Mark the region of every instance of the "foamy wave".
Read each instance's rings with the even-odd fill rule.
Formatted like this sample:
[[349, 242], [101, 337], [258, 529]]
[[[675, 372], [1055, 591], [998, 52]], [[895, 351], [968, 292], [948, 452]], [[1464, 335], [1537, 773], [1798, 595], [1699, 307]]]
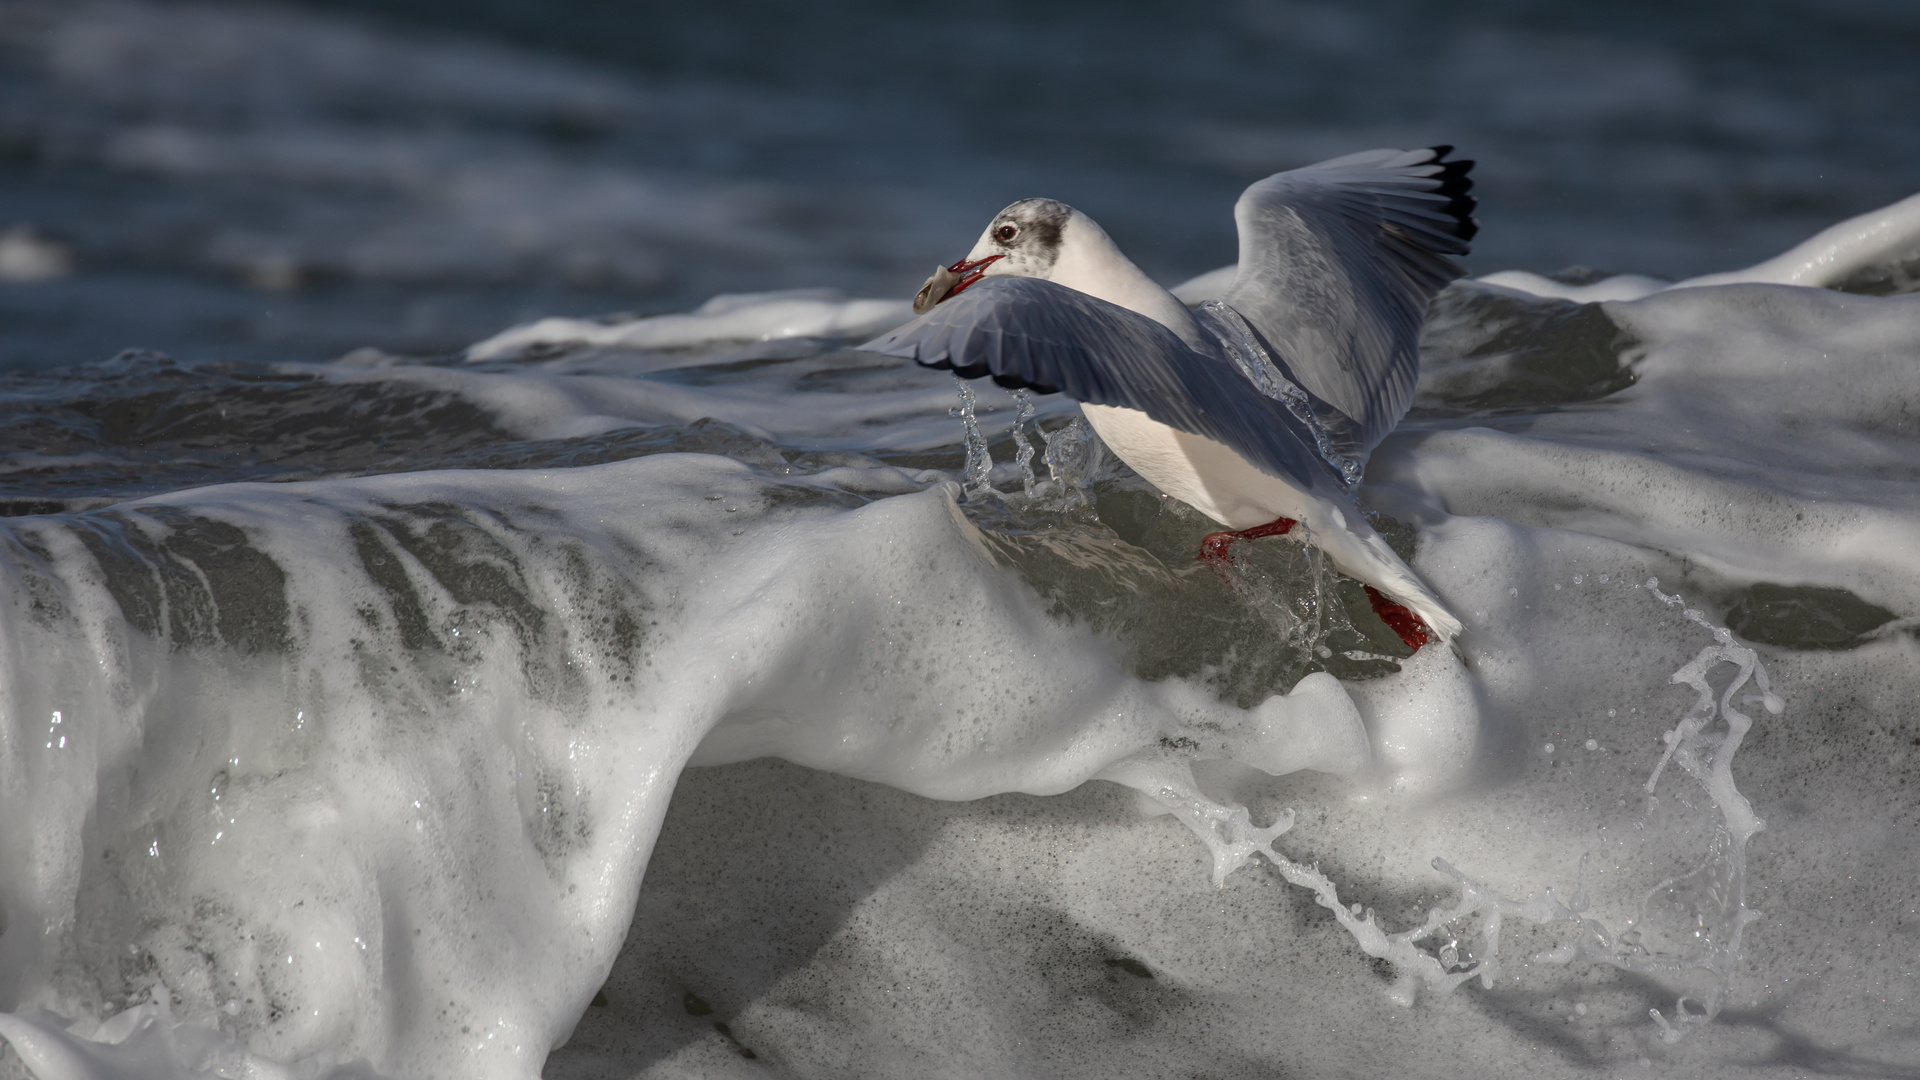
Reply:
[[1920, 287], [1920, 194], [1830, 227], [1784, 253], [1744, 269], [1704, 275], [1673, 283], [1638, 275], [1615, 275], [1587, 284], [1571, 284], [1523, 271], [1503, 271], [1481, 277], [1478, 281], [1542, 296], [1586, 303], [1638, 299], [1663, 290], [1734, 284], [1783, 284], [1874, 294], [1910, 292]]
[[761, 341], [800, 337], [864, 339], [902, 324], [912, 317], [911, 301], [849, 299], [831, 290], [789, 290], [769, 293], [716, 296], [689, 313], [613, 321], [548, 318], [508, 330], [469, 347], [467, 357], [476, 361], [492, 360], [538, 349], [574, 345], [652, 349], [672, 349], [734, 341]]
[[[1436, 309], [1417, 413], [1376, 452], [1361, 497], [1467, 627], [1458, 648], [1405, 653], [1355, 588], [1297, 543], [1249, 544], [1225, 581], [1192, 558], [1209, 524], [1107, 463], [1050, 401], [968, 416], [949, 377], [846, 350], [842, 336], [899, 310], [819, 297], [735, 298], [667, 320], [551, 327], [447, 364], [378, 357], [233, 374], [132, 356], [97, 379], [139, 393], [40, 403], [29, 432], [80, 431], [62, 454], [79, 470], [106, 454], [136, 477], [188, 442], [213, 476], [226, 423], [322, 478], [198, 487], [0, 522], [0, 860], [0, 1035], [42, 1077], [253, 1074], [519, 1077], [597, 1068], [715, 1073], [752, 1055], [803, 1070], [1028, 1075], [1158, 1068], [1390, 1074], [1455, 1042], [1515, 1055], [1510, 1076], [1539, 1072], [1543, 1029], [1609, 1070], [1660, 1061], [1731, 1074], [1751, 1067], [1755, 1029], [1849, 1073], [1900, 1072], [1917, 1048], [1885, 1027], [1912, 986], [1882, 923], [1911, 891], [1912, 738], [1900, 706], [1920, 693], [1911, 632], [1920, 599], [1920, 501], [1914, 500], [1920, 298], [1745, 283], [1587, 306], [1468, 283]], [[428, 468], [515, 438], [550, 442], [492, 469]], [[1656, 576], [1695, 605], [1680, 619], [1648, 596]], [[572, 452], [632, 459], [559, 468]], [[1010, 419], [1014, 460], [989, 461]], [[1460, 987], [1443, 1005], [1413, 989]]]

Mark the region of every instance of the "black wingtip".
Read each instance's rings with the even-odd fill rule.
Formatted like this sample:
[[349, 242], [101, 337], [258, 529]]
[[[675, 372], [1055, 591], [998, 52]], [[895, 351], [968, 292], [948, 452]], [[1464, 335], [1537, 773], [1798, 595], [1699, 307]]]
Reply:
[[995, 374], [984, 360], [968, 365], [955, 364], [950, 358], [944, 357], [936, 360], [914, 359], [921, 367], [949, 371], [959, 377], [970, 380], [990, 378], [993, 383], [1005, 389], [1012, 390], [1027, 389], [1038, 395], [1050, 395], [1060, 393], [1060, 388], [1043, 383], [1029, 381], [1016, 374]]
[[1469, 241], [1478, 233], [1479, 225], [1472, 215], [1477, 207], [1477, 200], [1470, 195], [1473, 183], [1470, 173], [1475, 162], [1471, 159], [1447, 161], [1446, 156], [1453, 151], [1454, 146], [1442, 144], [1431, 147], [1434, 157], [1434, 163], [1440, 166], [1437, 191], [1450, 199], [1444, 211], [1456, 222], [1451, 234], [1464, 241]]
[[1032, 382], [1014, 374], [991, 374], [991, 379], [995, 384], [1005, 389], [1012, 390], [1026, 389], [1037, 395], [1049, 395], [1059, 393], [1059, 388], [1042, 383]]

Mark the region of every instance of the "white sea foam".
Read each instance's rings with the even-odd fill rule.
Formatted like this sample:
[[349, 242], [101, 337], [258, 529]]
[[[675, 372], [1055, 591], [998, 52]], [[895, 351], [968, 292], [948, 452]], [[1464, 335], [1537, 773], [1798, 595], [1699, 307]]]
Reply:
[[[808, 450], [893, 451], [939, 449], [955, 442], [953, 378], [891, 357], [827, 347], [820, 339], [854, 339], [912, 314], [901, 302], [841, 299], [816, 291], [721, 297], [696, 313], [608, 324], [598, 339], [581, 338], [599, 324], [551, 319], [500, 335], [471, 352], [473, 363], [450, 366], [382, 356], [375, 363], [354, 354], [330, 364], [282, 365], [282, 370], [347, 383], [389, 384], [451, 393], [483, 409], [499, 427], [523, 439], [578, 438], [636, 426], [685, 424], [708, 418], [723, 421], [761, 439]], [[994, 438], [1006, 433], [1019, 410], [1011, 394], [984, 382], [975, 387], [980, 419]], [[1055, 395], [1031, 401], [1034, 416], [1043, 422], [1078, 410], [1072, 402]]]
[[[760, 438], [799, 448], [864, 451], [932, 449], [952, 444], [955, 394], [950, 376], [890, 358], [849, 351], [821, 352], [818, 343], [802, 341], [783, 354], [776, 340], [761, 347], [709, 349], [689, 354], [639, 352], [618, 348], [567, 355], [555, 360], [470, 368], [391, 360], [375, 366], [352, 363], [283, 366], [283, 370], [348, 383], [382, 383], [448, 392], [483, 409], [504, 430], [528, 439], [578, 438], [636, 426], [685, 424], [706, 418], [722, 420]], [[997, 437], [1016, 412], [1008, 392], [989, 385], [977, 387], [982, 413], [993, 413]], [[1035, 403], [1042, 419], [1076, 410], [1072, 403], [1056, 397]], [[738, 364], [754, 369], [746, 378], [727, 371]]]
[[1661, 279], [1635, 274], [1610, 275], [1600, 280], [1584, 284], [1571, 284], [1528, 271], [1509, 270], [1492, 273], [1477, 279], [1480, 283], [1511, 289], [1531, 295], [1589, 303], [1609, 301], [1636, 300], [1671, 287], [1673, 283]]
[[523, 352], [533, 347], [575, 344], [668, 350], [727, 341], [760, 341], [792, 337], [869, 338], [903, 323], [912, 317], [910, 301], [850, 300], [833, 290], [791, 290], [764, 294], [726, 295], [713, 298], [692, 312], [613, 322], [550, 318], [508, 330], [468, 348], [470, 360], [488, 360]]
[[[1458, 883], [1459, 898], [1452, 906], [1432, 908], [1418, 926], [1389, 933], [1363, 905], [1342, 903], [1337, 885], [1322, 872], [1263, 848], [1287, 882], [1310, 889], [1367, 954], [1390, 962], [1403, 977], [1444, 993], [1474, 978], [1491, 990], [1502, 977], [1501, 943], [1503, 919], [1572, 926], [1578, 934], [1534, 958], [1549, 964], [1601, 964], [1637, 973], [1667, 976], [1705, 974], [1705, 986], [1678, 995], [1670, 1016], [1650, 1009], [1665, 1042], [1677, 1042], [1689, 1026], [1710, 1023], [1724, 1007], [1738, 969], [1743, 931], [1761, 915], [1746, 906], [1748, 841], [1765, 826], [1732, 779], [1733, 760], [1754, 722], [1731, 702], [1752, 681], [1768, 713], [1781, 714], [1785, 703], [1768, 689], [1768, 680], [1753, 651], [1735, 644], [1727, 631], [1705, 622], [1696, 609], [1685, 614], [1711, 632], [1716, 640], [1670, 678], [1695, 689], [1700, 697], [1673, 730], [1662, 734], [1667, 748], [1644, 785], [1649, 813], [1658, 803], [1659, 781], [1669, 761], [1677, 761], [1699, 784], [1718, 816], [1712, 842], [1690, 869], [1650, 885], [1630, 917], [1616, 929], [1586, 914], [1591, 904], [1584, 882], [1590, 853], [1581, 859], [1580, 882], [1564, 901], [1547, 885], [1522, 902], [1490, 890], [1438, 857], [1433, 867]], [[1739, 669], [1720, 691], [1709, 685], [1708, 676], [1722, 663]], [[1679, 607], [1682, 598], [1659, 593], [1657, 578], [1644, 587], [1661, 600]], [[1459, 937], [1478, 936], [1472, 953], [1460, 949]], [[1412, 1004], [1411, 991], [1396, 989], [1405, 1003]], [[1718, 719], [1724, 730], [1706, 731]]]
[[1413, 504], [1450, 515], [1489, 516], [1678, 552], [1734, 579], [1834, 585], [1906, 611], [1920, 605], [1920, 588], [1910, 553], [1920, 548], [1920, 523], [1911, 510], [1920, 432], [1910, 418], [1920, 406], [1920, 385], [1910, 375], [1920, 348], [1920, 296], [1860, 297], [1804, 288], [1746, 285], [1668, 292], [1605, 309], [1634, 343], [1627, 348], [1636, 383], [1598, 404], [1539, 416], [1518, 427], [1472, 427], [1396, 435], [1375, 455], [1368, 478], [1387, 496], [1379, 504], [1417, 514]]
[[[8, 1026], [53, 1074], [92, 1059], [31, 1009], [88, 1017], [171, 987], [191, 1016], [247, 1035], [247, 1051], [279, 1062], [366, 1061], [386, 1075], [528, 1075], [572, 1025], [620, 947], [650, 845], [680, 769], [771, 755], [941, 799], [1066, 791], [1163, 739], [1189, 739], [1277, 771], [1359, 768], [1366, 752], [1350, 703], [1329, 677], [1247, 714], [1180, 680], [1145, 684], [1127, 675], [1104, 640], [1051, 622], [1029, 589], [1002, 573], [953, 504], [953, 487], [880, 467], [772, 484], [722, 457], [671, 455], [562, 473], [443, 473], [302, 485], [238, 485], [130, 504], [78, 532], [53, 521], [22, 526], [14, 588], [42, 596], [41, 618], [10, 622], [8, 818], [37, 824], [7, 843], [8, 924], [46, 932], [7, 935], [0, 965], [17, 1012]], [[191, 548], [209, 577], [145, 589]], [[59, 745], [18, 742], [42, 715], [57, 716]], [[129, 560], [88, 559], [95, 541]], [[163, 638], [141, 634], [141, 603]], [[1326, 708], [1343, 728], [1321, 732]]]
[[1479, 281], [1542, 296], [1586, 303], [1638, 299], [1664, 290], [1735, 284], [1777, 284], [1829, 289], [1855, 283], [1867, 287], [1910, 287], [1920, 275], [1920, 194], [1831, 226], [1784, 253], [1744, 269], [1708, 274], [1672, 283], [1641, 275], [1623, 274], [1584, 284], [1570, 284], [1525, 271], [1503, 271], [1483, 276]]

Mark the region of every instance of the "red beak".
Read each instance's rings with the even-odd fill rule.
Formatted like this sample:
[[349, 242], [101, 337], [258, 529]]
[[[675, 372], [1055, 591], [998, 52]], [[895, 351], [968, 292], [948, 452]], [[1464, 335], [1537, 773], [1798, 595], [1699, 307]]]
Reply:
[[984, 269], [1004, 255], [993, 255], [974, 261], [963, 259], [947, 267], [937, 267], [915, 296], [913, 306], [914, 314], [924, 314], [979, 280], [984, 274]]
[[985, 268], [994, 262], [1006, 256], [997, 254], [971, 261], [962, 259], [948, 268], [950, 272], [962, 276], [939, 300], [943, 301], [960, 293], [983, 277]]

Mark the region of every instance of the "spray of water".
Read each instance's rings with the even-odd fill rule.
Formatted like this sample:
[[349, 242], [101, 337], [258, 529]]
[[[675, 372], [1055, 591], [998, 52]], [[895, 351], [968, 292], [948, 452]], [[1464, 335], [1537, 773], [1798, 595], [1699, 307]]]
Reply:
[[1012, 392], [1016, 407], [1016, 413], [1012, 429], [1012, 438], [1016, 446], [1016, 462], [1022, 474], [1023, 494], [1030, 499], [1035, 493], [1036, 477], [1032, 466], [1035, 450], [1026, 432], [1027, 426], [1034, 422], [1035, 410], [1031, 392], [1023, 387]]
[[[1460, 895], [1452, 906], [1432, 909], [1420, 926], [1388, 933], [1370, 908], [1342, 903], [1336, 884], [1315, 866], [1301, 865], [1268, 848], [1261, 849], [1287, 882], [1311, 890], [1368, 955], [1389, 961], [1401, 974], [1439, 993], [1476, 978], [1489, 990], [1502, 975], [1500, 948], [1503, 920], [1518, 919], [1537, 924], [1562, 924], [1577, 932], [1571, 939], [1531, 959], [1548, 964], [1599, 964], [1656, 977], [1704, 976], [1706, 990], [1677, 998], [1670, 1017], [1653, 1008], [1649, 1013], [1664, 1041], [1676, 1042], [1691, 1028], [1709, 1023], [1721, 1012], [1739, 959], [1744, 928], [1760, 915], [1746, 906], [1746, 845], [1765, 825], [1733, 782], [1731, 762], [1754, 721], [1733, 704], [1739, 691], [1750, 683], [1760, 692], [1739, 700], [1744, 705], [1758, 700], [1771, 715], [1784, 710], [1754, 652], [1736, 643], [1727, 629], [1710, 625], [1697, 609], [1685, 609], [1684, 616], [1709, 630], [1716, 639], [1669, 679], [1695, 689], [1697, 700], [1663, 738], [1667, 750], [1643, 786], [1649, 815], [1657, 805], [1658, 785], [1669, 763], [1676, 764], [1705, 791], [1718, 817], [1707, 851], [1693, 870], [1663, 880], [1644, 894], [1622, 933], [1585, 914], [1590, 904], [1584, 886], [1588, 859], [1582, 858], [1577, 889], [1564, 900], [1549, 886], [1524, 901], [1504, 897], [1438, 857], [1431, 864], [1455, 883]], [[1665, 917], [1692, 928], [1661, 946], [1650, 945], [1643, 930]], [[1453, 924], [1477, 916], [1480, 945], [1466, 962]], [[1665, 604], [1683, 606], [1680, 597], [1659, 593], [1657, 578], [1643, 586]], [[1710, 680], [1724, 664], [1733, 667], [1731, 676], [1717, 693]]]
[[[979, 423], [980, 404], [968, 381], [954, 377], [961, 403], [948, 413], [962, 421], [966, 454], [963, 469], [963, 489], [968, 499], [979, 500], [991, 495], [1062, 511], [1091, 503], [1089, 488], [1103, 467], [1102, 447], [1097, 436], [1083, 418], [1077, 415], [1050, 432], [1038, 421], [1032, 392], [1023, 388], [1011, 392], [1016, 407], [1010, 433], [1015, 449], [1014, 461], [1022, 480], [1020, 493], [1002, 492], [992, 486], [993, 465], [988, 442]], [[1034, 466], [1035, 456], [1043, 457], [1049, 475], [1040, 480]], [[1036, 448], [1031, 433], [1038, 432], [1045, 445], [1044, 454]]]
[[1223, 579], [1247, 607], [1272, 629], [1279, 648], [1296, 655], [1322, 661], [1333, 655], [1327, 638], [1330, 632], [1353, 631], [1352, 623], [1334, 592], [1334, 573], [1323, 552], [1312, 543], [1310, 531], [1301, 523], [1287, 537], [1264, 541], [1270, 553], [1276, 544], [1290, 544], [1298, 553], [1291, 572], [1279, 574], [1254, 566], [1249, 558], [1255, 546], [1245, 542], [1230, 550], [1230, 562]]
[[1101, 469], [1103, 449], [1098, 437], [1082, 417], [1076, 415], [1066, 424], [1052, 431], [1040, 429], [1046, 447], [1044, 458], [1050, 475], [1044, 493], [1059, 498], [1063, 508], [1089, 502], [1088, 488]]
[[977, 497], [993, 491], [988, 480], [993, 466], [987, 441], [980, 429], [976, 412], [976, 398], [968, 382], [956, 376], [954, 380], [957, 386], [961, 402], [957, 408], [950, 410], [950, 414], [962, 419], [965, 435], [966, 457], [964, 468], [964, 491], [970, 497]]

